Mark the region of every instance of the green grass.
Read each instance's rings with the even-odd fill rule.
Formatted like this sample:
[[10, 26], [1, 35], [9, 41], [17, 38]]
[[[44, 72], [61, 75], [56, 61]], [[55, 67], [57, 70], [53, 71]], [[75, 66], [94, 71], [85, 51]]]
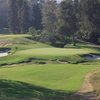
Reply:
[[28, 37], [32, 35], [22, 34], [15, 34], [17, 35], [12, 34], [8, 35], [10, 34], [6, 35], [2, 34], [1, 33], [0, 38], [6, 38], [4, 39], [13, 38], [24, 37]]
[[81, 60], [79, 61], [84, 60], [79, 56], [78, 55], [82, 54], [86, 54], [94, 52], [95, 51], [93, 51], [89, 49], [68, 49], [54, 48], [32, 48], [34, 49], [19, 50], [15, 52], [16, 53], [10, 55], [6, 57], [0, 58], [0, 62], [1, 60], [0, 64], [8, 64], [21, 62], [26, 61], [30, 58], [35, 58], [50, 59], [62, 59], [60, 58], [67, 60], [65, 61], [72, 62], [70, 61], [74, 62], [76, 61], [77, 63], [77, 60]]
[[[41, 48], [43, 49], [39, 48], [41, 49], [36, 49], [32, 50], [34, 49], [26, 50], [19, 52], [17, 53], [24, 55], [22, 54], [26, 55], [24, 54], [28, 55], [39, 56], [62, 56], [69, 55], [82, 54], [90, 53], [90, 51], [89, 50], [81, 49], [68, 49], [54, 48]], [[74, 52], [73, 53], [73, 51], [74, 51]]]
[[27, 35], [24, 34], [20, 35], [0, 35], [0, 41], [4, 41], [12, 43], [12, 45], [6, 47], [13, 49], [12, 50], [10, 55], [6, 57], [0, 58], [0, 64], [3, 65], [17, 63], [28, 61], [29, 61], [30, 58], [34, 58], [38, 59], [38, 58], [50, 60], [63, 60], [69, 63], [73, 63], [82, 62], [84, 61], [84, 58], [83, 58], [79, 55], [91, 53], [96, 53], [97, 51], [93, 49], [85, 48], [55, 48], [49, 45], [42, 43], [34, 41], [28, 38], [32, 37], [30, 36], [32, 35]]
[[31, 35], [27, 35], [24, 34], [20, 35], [0, 35], [0, 41], [11, 43], [12, 45], [6, 47], [8, 47], [13, 48], [11, 49], [17, 48], [17, 50], [22, 50], [35, 48], [39, 48], [48, 47], [52, 47], [50, 46], [49, 45], [38, 42], [28, 39], [29, 37], [30, 39]]
[[[66, 62], [71, 63], [84, 62], [85, 60], [81, 55], [92, 53], [100, 53], [99, 48], [98, 50], [93, 48], [85, 47], [81, 46], [72, 48], [56, 48], [49, 45], [31, 40], [31, 35], [27, 35], [23, 34], [21, 35], [0, 35], [0, 41], [7, 42], [5, 43], [10, 43], [13, 45], [9, 45], [5, 47], [0, 46], [2, 47], [0, 48], [11, 48], [11, 52], [8, 56], [0, 58], [0, 65], [3, 65], [3, 67], [0, 67], [0, 97], [10, 97], [23, 97], [31, 97], [31, 98], [36, 96], [36, 97], [42, 93], [45, 96], [51, 95], [51, 93], [53, 97], [54, 94], [58, 97], [53, 99], [52, 100], [64, 100], [60, 98], [60, 94], [57, 93], [62, 91], [65, 94], [70, 94], [74, 93], [79, 90], [84, 80], [85, 75], [89, 72], [93, 71], [99, 68], [100, 66], [100, 61], [89, 61], [85, 63], [81, 64], [57, 64], [59, 62]], [[45, 64], [40, 64], [45, 62], [58, 62], [55, 64], [49, 64], [51, 63]], [[34, 64], [36, 61], [39, 65]], [[51, 100], [51, 99], [46, 98], [45, 100]], [[30, 63], [27, 62], [30, 61]], [[60, 99], [57, 98], [59, 97]]]
[[14, 80], [28, 83], [39, 86], [55, 90], [60, 90], [68, 92], [69, 91], [77, 91], [79, 90], [81, 86], [85, 76], [87, 73], [96, 69], [100, 66], [98, 65], [76, 65], [66, 64], [68, 65], [64, 64], [59, 65], [57, 64], [47, 64], [45, 65], [21, 65], [13, 67], [4, 68], [0, 68], [0, 79]]

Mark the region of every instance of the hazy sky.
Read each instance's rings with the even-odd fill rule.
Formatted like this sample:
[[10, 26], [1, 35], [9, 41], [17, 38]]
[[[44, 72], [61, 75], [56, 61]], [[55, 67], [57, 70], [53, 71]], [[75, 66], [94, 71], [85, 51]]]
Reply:
[[61, 2], [63, 0], [57, 0], [57, 2]]

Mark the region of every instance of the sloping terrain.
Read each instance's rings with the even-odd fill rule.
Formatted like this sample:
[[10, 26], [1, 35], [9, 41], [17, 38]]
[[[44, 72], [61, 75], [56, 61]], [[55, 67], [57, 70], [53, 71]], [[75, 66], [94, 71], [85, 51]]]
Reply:
[[[94, 71], [100, 67], [100, 61], [98, 60], [90, 61], [85, 59], [82, 55], [85, 55], [93, 53], [99, 53], [99, 51], [100, 50], [87, 47], [73, 48], [56, 48], [49, 45], [31, 40], [31, 35], [0, 35], [1, 51], [6, 51], [4, 50], [9, 49], [9, 55], [4, 57], [0, 57], [0, 100], [13, 100], [17, 98], [19, 100], [25, 98], [25, 100], [30, 100], [36, 98], [42, 100], [66, 100], [68, 97], [68, 100], [72, 100], [70, 96], [80, 90], [82, 85], [84, 81], [85, 76], [90, 72]], [[7, 43], [11, 45], [2, 45], [2, 43]], [[79, 96], [76, 100], [80, 99]], [[72, 98], [74, 98], [73, 95]]]

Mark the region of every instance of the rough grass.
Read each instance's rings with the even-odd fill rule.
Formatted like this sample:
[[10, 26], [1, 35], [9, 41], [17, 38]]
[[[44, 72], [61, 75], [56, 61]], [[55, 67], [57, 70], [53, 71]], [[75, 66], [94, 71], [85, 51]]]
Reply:
[[[8, 43], [6, 42], [13, 44], [7, 47], [9, 47], [13, 49], [16, 49], [17, 47], [17, 51], [20, 50], [30, 49], [35, 48], [39, 48], [48, 47], [52, 47], [50, 46], [49, 45], [38, 42], [36, 42], [32, 40], [31, 40], [27, 38], [32, 36], [31, 35], [27, 35], [21, 34], [23, 35], [0, 35], [0, 42], [4, 42]], [[2, 47], [2, 46], [1, 45], [1, 47]]]

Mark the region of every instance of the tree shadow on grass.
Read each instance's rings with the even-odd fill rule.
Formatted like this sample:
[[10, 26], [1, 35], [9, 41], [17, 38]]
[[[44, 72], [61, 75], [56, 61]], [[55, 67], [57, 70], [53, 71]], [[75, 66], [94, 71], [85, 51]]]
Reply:
[[62, 91], [58, 91], [45, 88], [29, 84], [22, 82], [17, 81], [5, 80], [1, 79], [3, 80], [0, 80], [0, 100], [70, 100], [68, 99], [63, 99], [65, 98], [69, 98], [71, 94], [75, 93], [74, 92], [70, 92], [66, 93]]

